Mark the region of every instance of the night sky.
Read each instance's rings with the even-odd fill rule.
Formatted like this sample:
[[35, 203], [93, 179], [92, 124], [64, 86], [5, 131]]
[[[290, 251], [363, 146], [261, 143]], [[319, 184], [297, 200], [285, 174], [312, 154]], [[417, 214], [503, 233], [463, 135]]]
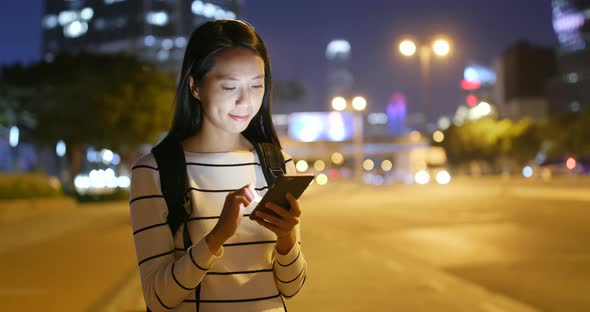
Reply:
[[[444, 34], [453, 40], [452, 53], [447, 59], [433, 59], [432, 70], [432, 107], [436, 115], [453, 113], [462, 99], [459, 83], [463, 76], [463, 69], [470, 61], [490, 65], [508, 47], [521, 40], [526, 40], [534, 44], [554, 46], [556, 41], [551, 24], [551, 0], [373, 0], [362, 1], [342, 0], [313, 0], [279, 1], [244, 0], [243, 18], [253, 24], [265, 41], [270, 51], [275, 79], [296, 79], [304, 82], [318, 111], [330, 108], [325, 98], [327, 62], [325, 58], [325, 48], [330, 39], [341, 38], [349, 40], [352, 47], [351, 69], [355, 78], [355, 90], [368, 99], [369, 111], [383, 112], [392, 92], [398, 91], [407, 95], [409, 113], [418, 111], [420, 107], [420, 80], [418, 59], [405, 59], [397, 51], [397, 42], [406, 35], [427, 40], [437, 34]], [[0, 63], [32, 62], [40, 60], [42, 0], [0, 1]]]

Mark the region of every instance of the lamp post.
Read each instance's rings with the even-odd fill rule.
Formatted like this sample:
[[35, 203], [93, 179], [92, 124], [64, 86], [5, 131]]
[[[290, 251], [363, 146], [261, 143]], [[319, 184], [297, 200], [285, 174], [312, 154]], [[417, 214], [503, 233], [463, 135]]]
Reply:
[[352, 109], [348, 108], [347, 100], [344, 98], [339, 96], [332, 99], [332, 108], [337, 111], [352, 111], [353, 115], [353, 124], [354, 122], [353, 131], [354, 157], [355, 161], [354, 166], [354, 177], [357, 182], [362, 182], [362, 178], [363, 168], [362, 164], [364, 156], [363, 145], [364, 145], [363, 138], [364, 121], [363, 114], [364, 110], [366, 109], [367, 103], [365, 98], [361, 96], [357, 96], [352, 99], [351, 104]]
[[402, 55], [409, 57], [413, 56], [418, 52], [418, 55], [420, 64], [422, 84], [421, 86], [422, 100], [422, 107], [425, 121], [425, 125], [428, 125], [429, 120], [430, 90], [430, 70], [432, 53], [438, 56], [443, 57], [447, 56], [450, 52], [450, 43], [444, 39], [436, 39], [431, 45], [425, 44], [421, 44], [418, 49], [416, 43], [410, 40], [403, 40], [399, 45], [399, 50]]

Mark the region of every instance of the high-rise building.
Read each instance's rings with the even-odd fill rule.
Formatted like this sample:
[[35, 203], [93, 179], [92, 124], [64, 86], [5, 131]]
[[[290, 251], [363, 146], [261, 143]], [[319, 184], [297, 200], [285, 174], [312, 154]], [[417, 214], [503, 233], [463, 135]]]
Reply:
[[329, 106], [332, 98], [336, 96], [349, 97], [353, 96], [352, 92], [354, 81], [352, 72], [350, 68], [351, 46], [347, 40], [337, 39], [329, 42], [326, 48], [326, 58], [328, 62], [327, 93], [329, 98], [326, 102], [326, 106]]
[[579, 111], [582, 107], [590, 105], [590, 0], [552, 0], [553, 14], [553, 28], [557, 37], [559, 45], [557, 52], [559, 71], [559, 75], [551, 82], [549, 95], [551, 106], [551, 111], [556, 112], [568, 110], [575, 112]]
[[158, 64], [161, 68], [173, 72], [179, 72], [188, 38], [194, 28], [205, 21], [216, 19], [237, 19], [240, 11], [240, 0], [132, 0], [45, 0], [43, 23], [42, 55], [47, 61], [51, 61], [55, 54], [61, 52], [75, 53], [85, 51], [100, 53], [126, 52], [137, 56], [141, 59]]
[[496, 63], [496, 70], [497, 76], [495, 98], [502, 117], [518, 119], [525, 117], [529, 117], [537, 119], [543, 119], [547, 117], [550, 111], [548, 97], [548, 86], [551, 80], [557, 73], [556, 55], [553, 48], [533, 45], [527, 42], [519, 42], [506, 50]]

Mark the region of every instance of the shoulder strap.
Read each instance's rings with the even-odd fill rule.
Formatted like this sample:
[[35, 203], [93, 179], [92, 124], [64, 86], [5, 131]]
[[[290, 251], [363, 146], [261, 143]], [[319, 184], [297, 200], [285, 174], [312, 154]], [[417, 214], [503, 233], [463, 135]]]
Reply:
[[187, 184], [187, 180], [186, 163], [182, 146], [179, 141], [170, 136], [167, 136], [151, 150], [155, 157], [158, 167], [160, 178], [161, 190], [168, 207], [168, 223], [174, 236], [179, 227], [190, 213], [190, 206], [184, 205], [184, 201]]
[[273, 185], [277, 178], [282, 175], [286, 172], [285, 167], [285, 163], [283, 155], [281, 149], [277, 145], [270, 143], [262, 142], [254, 144], [256, 150], [259, 157], [264, 175], [268, 186]]
[[[158, 167], [160, 178], [161, 190], [166, 202], [168, 209], [168, 217], [167, 221], [173, 235], [177, 232], [180, 226], [190, 214], [191, 204], [185, 202], [186, 196], [185, 196], [188, 178], [186, 170], [186, 163], [182, 146], [179, 141], [169, 136], [164, 139], [151, 150], [155, 157]], [[188, 229], [185, 223], [183, 234], [184, 250], [188, 250], [192, 243]], [[200, 303], [201, 283], [195, 289], [197, 312], [199, 309]], [[150, 312], [149, 307], [146, 306], [146, 311]]]

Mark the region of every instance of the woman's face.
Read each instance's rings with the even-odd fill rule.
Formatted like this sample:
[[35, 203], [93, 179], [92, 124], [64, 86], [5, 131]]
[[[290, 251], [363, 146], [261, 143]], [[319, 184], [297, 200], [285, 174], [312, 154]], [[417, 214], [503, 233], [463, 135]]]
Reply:
[[207, 73], [202, 81], [195, 83], [190, 79], [192, 94], [201, 101], [203, 114], [203, 127], [213, 127], [218, 130], [234, 134], [244, 131], [261, 106], [265, 88], [264, 81], [264, 62], [260, 56], [253, 51], [243, 48], [234, 48], [223, 52], [216, 56], [213, 68]]

